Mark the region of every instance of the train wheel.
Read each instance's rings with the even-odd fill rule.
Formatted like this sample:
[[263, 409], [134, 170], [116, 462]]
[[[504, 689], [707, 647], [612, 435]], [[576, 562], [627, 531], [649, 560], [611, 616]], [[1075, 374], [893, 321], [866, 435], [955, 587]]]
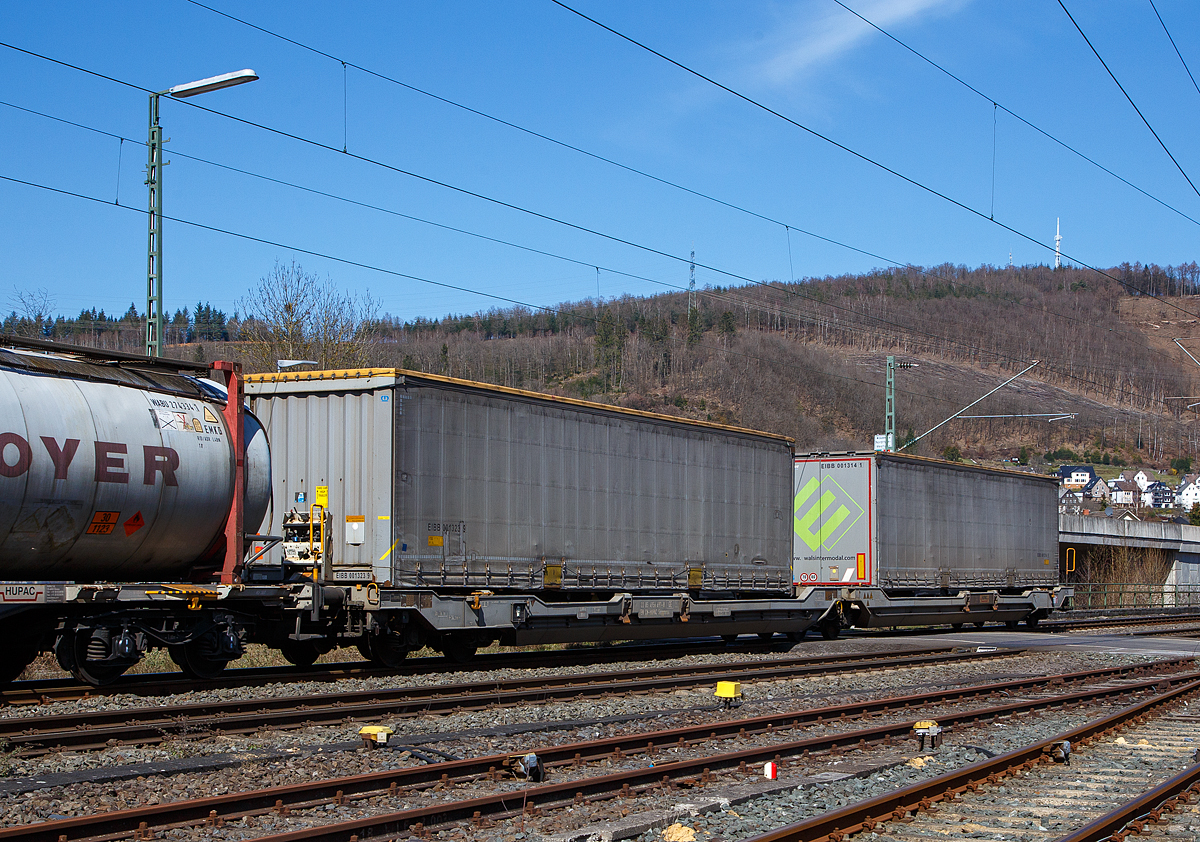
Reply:
[[81, 630], [65, 632], [57, 641], [55, 650], [59, 664], [69, 671], [78, 681], [94, 686], [102, 686], [112, 683], [132, 666], [137, 661], [108, 661], [110, 641], [95, 635], [88, 629]]
[[957, 631], [963, 629], [963, 623], [958, 622], [956, 623], [951, 623], [950, 625], [953, 630]]
[[805, 637], [807, 630], [787, 632], [786, 637], [789, 642], [798, 643], [802, 641]]
[[479, 646], [473, 640], [457, 637], [452, 635], [447, 637], [440, 648], [447, 659], [455, 663], [466, 663], [473, 659]]
[[1025, 619], [1025, 623], [1028, 628], [1032, 630], [1037, 628], [1039, 623], [1039, 618], [1036, 616], [1030, 616]]
[[311, 641], [295, 641], [287, 640], [280, 645], [280, 654], [290, 663], [302, 668], [311, 667], [322, 654], [315, 643]]
[[1017, 630], [1019, 626], [1019, 620], [1005, 620], [1005, 625], [1008, 630]]
[[985, 621], [977, 621], [973, 623], [976, 628], [983, 628], [985, 625]]
[[385, 631], [381, 633], [364, 636], [364, 642], [359, 644], [360, 651], [371, 661], [376, 665], [392, 669], [398, 668], [406, 659], [410, 650], [400, 635]]
[[768, 641], [774, 638], [774, 632], [761, 632], [757, 635], [761, 640]]
[[0, 686], [6, 685], [19, 677], [29, 665], [37, 658], [39, 651], [35, 646], [29, 646], [11, 645], [0, 657]]
[[823, 639], [828, 640], [835, 640], [839, 638], [841, 626], [839, 620], [834, 616], [822, 623], [820, 628]]
[[720, 636], [725, 644], [733, 644], [737, 642], [739, 635], [733, 634], [724, 634]]
[[205, 680], [215, 678], [224, 671], [232, 656], [221, 651], [221, 646], [215, 636], [210, 634], [181, 645], [168, 647], [169, 655], [185, 674], [193, 678]]

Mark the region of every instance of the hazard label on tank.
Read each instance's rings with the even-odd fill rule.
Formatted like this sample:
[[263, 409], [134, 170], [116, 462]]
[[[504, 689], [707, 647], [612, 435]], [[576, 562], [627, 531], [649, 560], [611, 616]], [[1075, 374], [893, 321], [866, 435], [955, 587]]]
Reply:
[[98, 511], [94, 514], [91, 522], [86, 530], [86, 534], [103, 535], [107, 535], [112, 533], [119, 519], [119, 512]]
[[123, 523], [126, 536], [129, 537], [144, 526], [145, 522], [140, 511]]

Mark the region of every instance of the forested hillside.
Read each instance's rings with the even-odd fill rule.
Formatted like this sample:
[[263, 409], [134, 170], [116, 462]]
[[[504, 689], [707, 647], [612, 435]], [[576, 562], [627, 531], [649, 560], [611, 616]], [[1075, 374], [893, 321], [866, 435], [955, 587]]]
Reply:
[[[698, 290], [691, 310], [686, 292], [564, 304], [547, 312], [515, 309], [406, 320], [379, 314], [368, 296], [345, 295], [294, 265], [264, 276], [244, 311], [227, 315], [204, 304], [176, 313], [166, 334], [169, 355], [189, 359], [234, 358], [259, 371], [279, 358], [320, 360], [326, 366], [372, 365], [401, 367], [779, 432], [795, 437], [799, 449], [832, 450], [869, 447], [874, 433], [883, 432], [885, 359], [890, 354], [911, 367], [896, 372], [898, 433], [918, 436], [1038, 359], [1037, 367], [966, 414], [1026, 417], [955, 419], [915, 445], [916, 452], [936, 455], [955, 447], [969, 458], [998, 459], [1068, 448], [1082, 457], [1162, 465], [1197, 452], [1196, 413], [1186, 398], [1200, 393], [1200, 368], [1173, 344], [1175, 337], [1200, 358], [1200, 269], [1193, 263], [1177, 267], [1125, 265], [1101, 273], [1073, 268], [936, 266], [750, 286]], [[142, 337], [141, 319], [133, 307], [120, 319], [86, 311], [76, 320], [16, 310], [3, 322], [4, 331], [134, 351]], [[1050, 421], [1054, 413], [1075, 417]]]

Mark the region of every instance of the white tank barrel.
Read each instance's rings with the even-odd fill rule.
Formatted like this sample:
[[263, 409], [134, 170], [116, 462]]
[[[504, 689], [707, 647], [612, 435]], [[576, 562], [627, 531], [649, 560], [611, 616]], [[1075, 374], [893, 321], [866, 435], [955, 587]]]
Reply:
[[[219, 386], [180, 375], [154, 375], [148, 387], [139, 387], [134, 376], [126, 377], [133, 385], [88, 379], [88, 370], [102, 371], [101, 367], [69, 362], [56, 373], [7, 367], [0, 359], [0, 580], [137, 581], [189, 579], [193, 569], [220, 566], [223, 530], [233, 497], [234, 460]], [[270, 501], [270, 452], [261, 424], [247, 412], [244, 427], [246, 447], [244, 525], [252, 533], [262, 521]]]

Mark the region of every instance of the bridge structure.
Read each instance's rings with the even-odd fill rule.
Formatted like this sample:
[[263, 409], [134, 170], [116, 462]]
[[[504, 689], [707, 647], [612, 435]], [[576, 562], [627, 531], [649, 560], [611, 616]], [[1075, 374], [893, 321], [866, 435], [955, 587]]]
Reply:
[[1200, 599], [1200, 527], [1184, 524], [1060, 514], [1059, 519], [1060, 576], [1064, 582], [1088, 580], [1092, 563], [1107, 554], [1106, 562], [1110, 565], [1115, 561], [1130, 570], [1140, 567], [1145, 573], [1166, 568], [1162, 589], [1167, 601], [1175, 605], [1176, 592], [1182, 590], [1189, 594], [1187, 602], [1194, 603]]

